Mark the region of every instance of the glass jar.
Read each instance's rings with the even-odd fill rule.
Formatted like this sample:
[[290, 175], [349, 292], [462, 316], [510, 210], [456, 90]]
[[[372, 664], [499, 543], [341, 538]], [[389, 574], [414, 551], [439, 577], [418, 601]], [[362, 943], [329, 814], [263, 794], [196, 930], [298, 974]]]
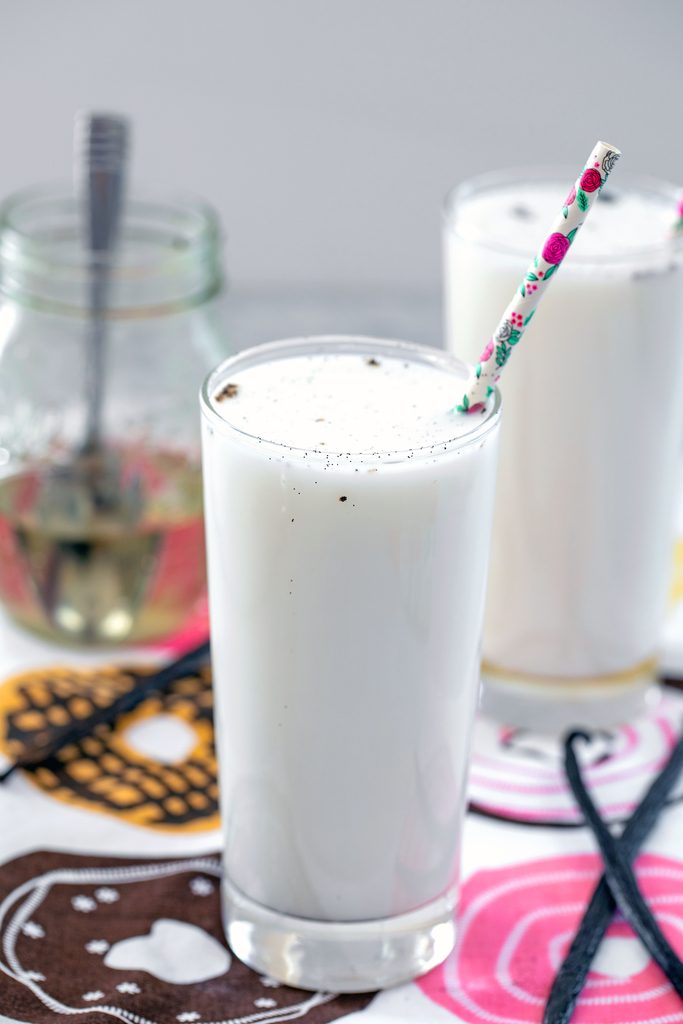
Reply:
[[[122, 221], [118, 247], [106, 260], [107, 298], [104, 319], [99, 319], [101, 371], [93, 378], [91, 293], [95, 271], [78, 200], [67, 190], [41, 188], [13, 195], [0, 206], [0, 599], [11, 616], [23, 625], [50, 638], [86, 644], [142, 641], [169, 634], [181, 627], [206, 593], [197, 395], [203, 377], [227, 351], [221, 332], [223, 284], [219, 222], [213, 210], [197, 200], [129, 200]], [[90, 431], [94, 379], [101, 390], [96, 446]]]

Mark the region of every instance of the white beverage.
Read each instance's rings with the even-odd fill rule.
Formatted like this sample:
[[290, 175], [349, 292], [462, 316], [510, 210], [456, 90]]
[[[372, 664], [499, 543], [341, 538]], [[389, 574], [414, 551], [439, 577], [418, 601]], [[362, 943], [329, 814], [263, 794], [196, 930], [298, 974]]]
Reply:
[[[237, 954], [293, 984], [363, 990], [417, 974], [448, 954], [464, 804], [469, 740], [478, 686], [479, 646], [494, 486], [498, 414], [494, 405], [484, 415], [463, 416], [452, 411], [466, 381], [467, 367], [445, 354], [411, 345], [367, 339], [332, 338], [276, 343], [237, 355], [209, 378], [204, 397], [204, 470], [212, 636], [224, 833], [228, 936]], [[317, 936], [333, 942], [329, 964], [292, 974], [292, 957], [274, 956], [279, 914], [297, 917], [297, 943], [310, 923], [347, 922]], [[391, 940], [388, 919], [415, 912], [415, 922], [404, 926], [404, 938], [437, 921], [447, 939], [425, 943], [420, 962], [380, 954]], [[245, 949], [243, 924], [258, 918], [267, 934], [261, 949]], [[367, 923], [383, 919], [375, 932]]]
[[[505, 371], [501, 386], [506, 401], [484, 634], [486, 706], [519, 724], [560, 725], [581, 718], [591, 722], [619, 720], [638, 710], [652, 673], [671, 571], [674, 503], [683, 414], [683, 275], [680, 240], [672, 238], [676, 191], [654, 182], [631, 186], [609, 181]], [[448, 346], [463, 359], [476, 360], [562, 204], [570, 176], [544, 177], [489, 176], [454, 193], [447, 208], [445, 230], [445, 290]]]

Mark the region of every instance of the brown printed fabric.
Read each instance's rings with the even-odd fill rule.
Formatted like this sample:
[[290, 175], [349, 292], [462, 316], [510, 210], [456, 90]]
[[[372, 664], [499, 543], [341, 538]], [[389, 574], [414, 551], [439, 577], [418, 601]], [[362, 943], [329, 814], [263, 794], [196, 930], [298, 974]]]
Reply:
[[0, 1013], [22, 1024], [111, 1024], [112, 1019], [127, 1024], [263, 1024], [300, 1020], [308, 1024], [328, 1024], [368, 1005], [371, 996], [337, 996], [325, 992], [312, 993], [289, 988], [244, 966], [227, 948], [221, 926], [219, 900], [220, 863], [216, 857], [199, 857], [180, 860], [133, 860], [37, 852], [18, 858], [0, 867]]

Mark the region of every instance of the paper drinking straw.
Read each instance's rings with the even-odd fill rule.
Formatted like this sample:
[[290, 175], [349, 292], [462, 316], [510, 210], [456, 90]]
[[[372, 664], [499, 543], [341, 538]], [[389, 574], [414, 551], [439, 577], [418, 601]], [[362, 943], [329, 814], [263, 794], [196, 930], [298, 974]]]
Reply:
[[541, 248], [529, 267], [525, 276], [503, 315], [496, 330], [473, 369], [462, 402], [456, 407], [458, 412], [475, 412], [483, 408], [514, 348], [520, 341], [552, 277], [558, 269], [621, 153], [612, 145], [599, 141], [594, 148], [584, 168], [569, 193], [562, 208]]

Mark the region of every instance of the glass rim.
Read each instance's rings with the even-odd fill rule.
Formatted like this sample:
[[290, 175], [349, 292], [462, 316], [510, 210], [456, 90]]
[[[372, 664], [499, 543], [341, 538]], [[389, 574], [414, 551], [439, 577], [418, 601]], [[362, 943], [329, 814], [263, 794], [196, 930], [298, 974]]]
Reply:
[[477, 414], [471, 430], [447, 441], [432, 445], [388, 451], [366, 452], [340, 452], [311, 448], [296, 447], [270, 438], [260, 437], [231, 423], [216, 408], [214, 396], [226, 383], [226, 377], [237, 368], [269, 361], [326, 349], [344, 354], [397, 354], [443, 369], [468, 368], [466, 363], [444, 350], [407, 341], [348, 334], [326, 334], [288, 338], [264, 343], [242, 350], [226, 359], [207, 375], [200, 389], [200, 405], [203, 418], [224, 435], [251, 447], [288, 454], [292, 457], [309, 461], [325, 460], [330, 456], [347, 456], [360, 462], [386, 466], [401, 464], [413, 465], [427, 458], [439, 459], [460, 451], [478, 443], [498, 425], [500, 417], [501, 397], [498, 389], [494, 387], [493, 400], [486, 408], [486, 415]]
[[[57, 266], [65, 276], [89, 271], [92, 265], [92, 255], [85, 246], [79, 258], [66, 259], [54, 252], [53, 246], [65, 237], [39, 237], [20, 222], [20, 214], [30, 212], [31, 206], [72, 218], [81, 201], [71, 185], [59, 181], [36, 184], [13, 191], [0, 201], [0, 264], [8, 258], [28, 260], [35, 267], [51, 268]], [[147, 269], [158, 272], [160, 261], [164, 260], [167, 270], [171, 269], [170, 265], [215, 249], [223, 240], [220, 218], [215, 208], [203, 198], [188, 191], [158, 192], [142, 188], [127, 196], [123, 224], [135, 224], [136, 216], [155, 215], [161, 223], [165, 214], [169, 221], [175, 212], [196, 220], [197, 230], [184, 236], [185, 246], [160, 245], [155, 253], [146, 259], [129, 260], [122, 258], [119, 250], [98, 259], [109, 264], [113, 275], [139, 274]]]
[[[469, 197], [500, 186], [542, 181], [560, 184], [568, 190], [576, 177], [576, 169], [567, 164], [521, 165], [485, 172], [468, 178], [452, 186], [447, 192], [441, 204], [442, 221], [445, 231], [470, 245], [511, 256], [529, 259], [533, 256], [528, 247], [511, 245], [459, 232], [454, 212], [458, 204]], [[683, 232], [676, 233], [672, 232], [671, 236], [661, 243], [632, 249], [627, 252], [579, 253], [572, 254], [571, 264], [584, 267], [603, 266], [619, 266], [644, 258], [660, 257], [673, 252], [683, 252]], [[610, 190], [635, 191], [654, 194], [671, 201], [671, 218], [673, 227], [676, 206], [681, 189], [670, 181], [653, 176], [624, 172], [618, 170], [619, 179], [609, 186]]]

